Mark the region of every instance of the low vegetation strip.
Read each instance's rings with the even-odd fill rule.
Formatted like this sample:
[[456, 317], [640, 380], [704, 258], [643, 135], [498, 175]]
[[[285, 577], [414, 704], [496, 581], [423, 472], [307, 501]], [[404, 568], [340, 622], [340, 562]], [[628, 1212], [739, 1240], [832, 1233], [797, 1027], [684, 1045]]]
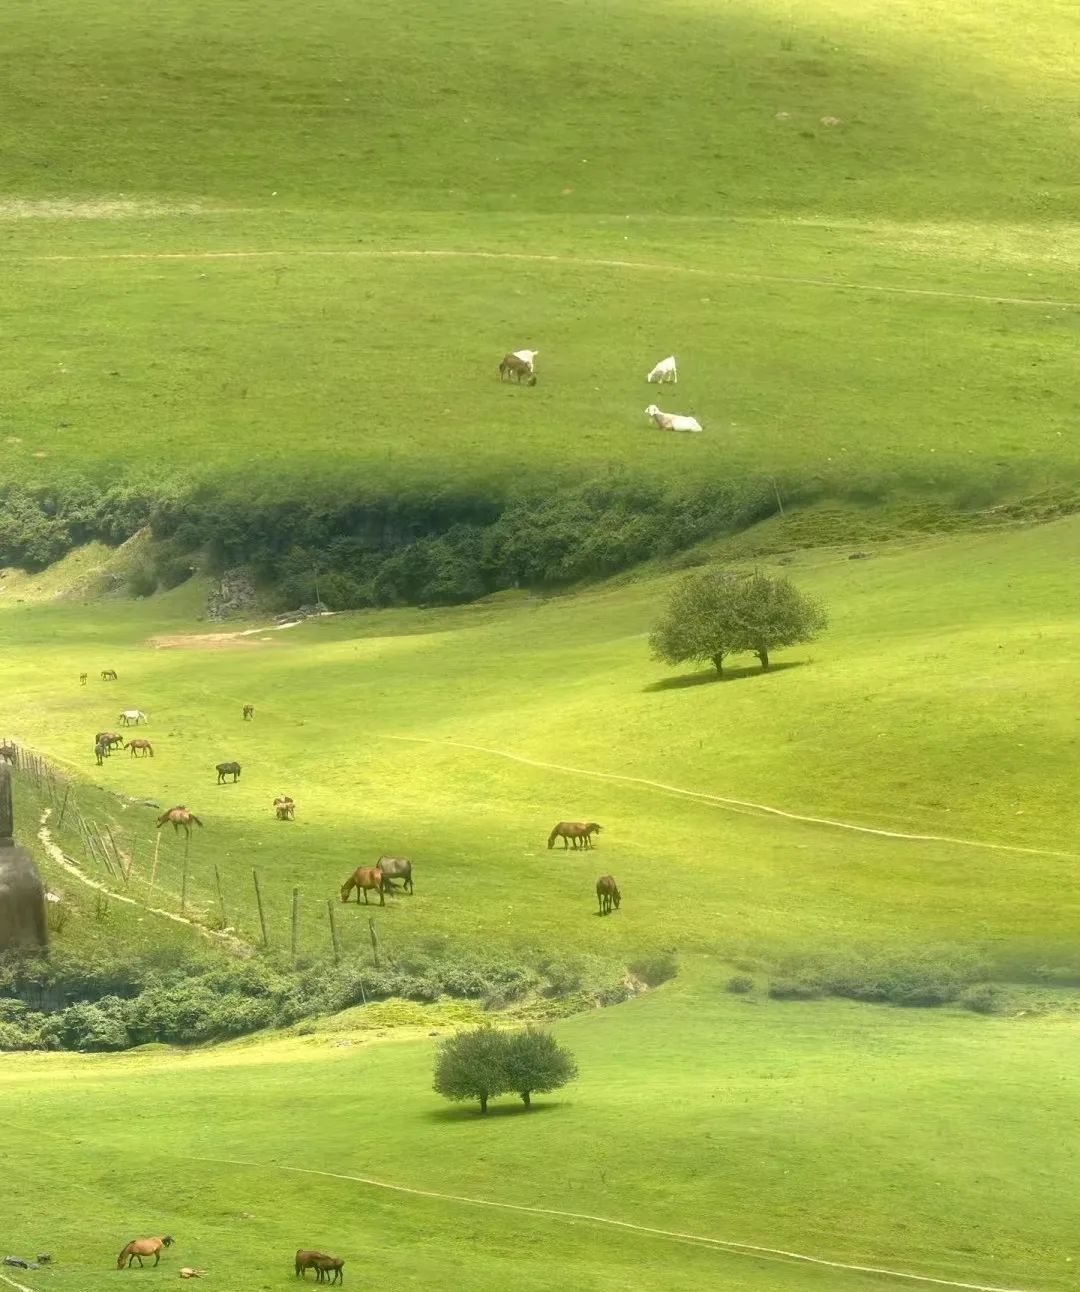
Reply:
[[965, 1292], [1032, 1292], [1028, 1289], [953, 1280], [884, 1267], [843, 1262], [789, 1250], [654, 1227], [592, 1214], [451, 1194], [388, 1182], [365, 1176], [247, 1160], [216, 1158], [185, 1159], [202, 1163], [280, 1171], [359, 1183], [366, 1186], [414, 1196], [459, 1204], [603, 1225], [679, 1242], [689, 1242], [738, 1255], [808, 1264], [851, 1272], [878, 1275], [921, 1284], [961, 1289]]
[[696, 791], [645, 778], [581, 768], [529, 758], [512, 752], [474, 744], [415, 736], [383, 734], [386, 739], [463, 749], [502, 758], [538, 768], [609, 781], [640, 785], [672, 794], [713, 804], [741, 814], [775, 816], [794, 821], [899, 840], [942, 843], [965, 847], [1075, 861], [1078, 857], [1072, 853], [948, 836], [894, 831], [831, 818], [797, 813], [769, 805]]

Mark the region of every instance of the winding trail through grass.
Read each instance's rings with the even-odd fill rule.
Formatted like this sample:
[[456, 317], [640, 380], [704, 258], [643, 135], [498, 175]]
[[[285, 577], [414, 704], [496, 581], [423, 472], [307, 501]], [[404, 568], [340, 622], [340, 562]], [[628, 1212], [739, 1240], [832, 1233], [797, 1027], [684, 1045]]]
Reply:
[[896, 840], [942, 843], [965, 847], [1066, 860], [1077, 860], [1076, 854], [1015, 845], [931, 834], [904, 832], [863, 825], [839, 819], [792, 812], [775, 806], [692, 790], [641, 777], [581, 768], [529, 758], [509, 751], [467, 743], [416, 736], [384, 734], [384, 739], [466, 750], [504, 759], [533, 767], [596, 779], [642, 786], [678, 796], [706, 802], [743, 815], [769, 816]]
[[832, 279], [717, 270], [659, 262], [568, 256], [553, 254], [431, 249], [364, 251], [346, 248], [338, 249], [293, 248], [274, 250], [197, 251], [179, 252], [106, 252], [81, 255], [66, 253], [31, 256], [30, 260], [45, 262], [120, 261], [200, 261], [272, 258], [433, 259], [470, 259], [553, 264], [683, 274], [733, 281], [795, 285], [855, 292], [893, 294], [1025, 306], [1080, 309], [1080, 301], [1056, 298], [1036, 298], [955, 291], [944, 289], [845, 281]]
[[815, 1265], [852, 1272], [876, 1275], [923, 1284], [962, 1289], [966, 1292], [1028, 1292], [1024, 1289], [959, 1281], [881, 1267], [842, 1262], [793, 1251], [654, 1227], [592, 1214], [457, 1195], [392, 1183], [365, 1176], [271, 1163], [217, 1158], [191, 1158], [184, 1160], [230, 1166], [282, 1171], [358, 1183], [366, 1186], [414, 1196], [465, 1205], [595, 1224], [642, 1233], [650, 1236], [708, 1247], [737, 1255]]

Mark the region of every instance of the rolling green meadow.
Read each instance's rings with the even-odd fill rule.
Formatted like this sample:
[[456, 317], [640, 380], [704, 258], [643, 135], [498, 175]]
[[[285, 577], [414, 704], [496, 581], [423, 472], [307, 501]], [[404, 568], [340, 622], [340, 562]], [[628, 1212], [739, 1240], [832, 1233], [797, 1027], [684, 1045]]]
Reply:
[[[48, 1270], [0, 1269], [0, 1288], [82, 1292], [204, 1268], [206, 1286], [252, 1292], [294, 1285], [292, 1252], [311, 1245], [345, 1256], [348, 1286], [858, 1292], [901, 1286], [1059, 1292], [1075, 1287], [1080, 954], [1076, 558], [1080, 545], [1075, 403], [1080, 277], [1074, 174], [1080, 17], [1065, 0], [928, 0], [910, 7], [879, 0], [556, 0], [527, 11], [504, 0], [289, 4], [40, 0], [4, 15], [0, 108], [0, 553], [15, 543], [26, 498], [48, 523], [79, 497], [139, 496], [148, 515], [218, 516], [304, 554], [339, 516], [397, 540], [585, 491], [633, 511], [710, 496], [767, 500], [632, 562], [614, 553], [593, 578], [511, 587], [464, 605], [344, 611], [279, 630], [263, 607], [210, 623], [206, 601], [237, 538], [200, 532], [190, 579], [136, 599], [127, 580], [162, 536], [143, 520], [72, 531], [76, 548], [43, 569], [0, 570], [0, 734], [50, 761], [56, 785], [15, 775], [17, 828], [52, 891], [53, 957], [164, 966], [194, 960], [272, 974], [330, 972], [332, 909], [343, 965], [374, 973], [370, 918], [389, 965], [432, 957], [535, 970], [534, 989], [508, 1000], [407, 991], [217, 1043], [2, 1054], [4, 1253], [53, 1252]], [[651, 661], [647, 637], [675, 578], [710, 561], [784, 574], [828, 607], [829, 626], [814, 643], [777, 652], [768, 674], [736, 657], [724, 677]], [[548, 1024], [578, 1059], [580, 1079], [526, 1111], [504, 1097], [486, 1120], [430, 1091], [436, 1040], [476, 1022]], [[345, 876], [386, 852], [413, 859], [416, 891], [363, 910], [337, 901]], [[93, 761], [93, 737], [129, 706], [146, 711], [155, 758]], [[115, 1274], [115, 1255], [130, 1237], [175, 1235], [158, 1270]], [[548, 830], [560, 819], [602, 823], [595, 852], [548, 850]], [[540, 349], [535, 389], [498, 383], [498, 358], [523, 345]], [[702, 436], [660, 436], [641, 411], [652, 401], [702, 420]], [[157, 805], [187, 804], [204, 823], [190, 841], [154, 828]], [[605, 871], [618, 877], [622, 908], [601, 919], [593, 886]], [[657, 391], [644, 374], [674, 351], [681, 381]], [[568, 511], [602, 554], [608, 529]], [[237, 784], [216, 785], [216, 762], [242, 763]], [[273, 819], [280, 793], [297, 800], [295, 822]], [[0, 1042], [19, 1003], [0, 998]]]

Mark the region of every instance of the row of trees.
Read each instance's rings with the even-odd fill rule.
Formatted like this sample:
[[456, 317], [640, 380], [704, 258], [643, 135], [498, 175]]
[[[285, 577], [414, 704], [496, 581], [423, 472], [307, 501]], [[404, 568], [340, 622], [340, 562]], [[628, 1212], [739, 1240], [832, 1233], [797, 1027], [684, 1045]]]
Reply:
[[772, 578], [760, 572], [743, 574], [717, 569], [690, 575], [674, 588], [665, 612], [651, 634], [650, 643], [654, 657], [674, 665], [689, 661], [711, 662], [721, 674], [726, 656], [750, 652], [759, 658], [763, 670], [769, 667], [770, 651], [812, 640], [828, 621], [824, 608], [801, 592], [786, 578]]
[[486, 1115], [489, 1100], [503, 1094], [515, 1093], [528, 1108], [534, 1093], [547, 1093], [563, 1086], [577, 1076], [576, 1064], [570, 1052], [559, 1045], [550, 1033], [532, 1028], [517, 1032], [499, 1031], [487, 1025], [473, 1030], [459, 1033], [445, 1040], [438, 1048], [433, 1081], [435, 1091], [451, 1101], [478, 1100], [482, 1114]]

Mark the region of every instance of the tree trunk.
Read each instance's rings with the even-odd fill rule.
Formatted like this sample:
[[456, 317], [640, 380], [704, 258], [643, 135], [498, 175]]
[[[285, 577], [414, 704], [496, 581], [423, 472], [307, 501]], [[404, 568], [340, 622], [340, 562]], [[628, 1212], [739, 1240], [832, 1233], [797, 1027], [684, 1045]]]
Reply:
[[761, 663], [762, 670], [764, 671], [768, 670], [770, 666], [768, 648], [762, 647], [755, 652]]
[[723, 669], [723, 661], [724, 657], [723, 654], [719, 654], [712, 657], [712, 661], [714, 664], [717, 671], [718, 675], [722, 675]]
[[521, 1098], [523, 1103], [527, 1108], [531, 1106], [531, 1091], [523, 1091], [521, 1094]]
[[484, 1094], [479, 1095], [480, 1109], [482, 1115], [487, 1115], [488, 1096]]

